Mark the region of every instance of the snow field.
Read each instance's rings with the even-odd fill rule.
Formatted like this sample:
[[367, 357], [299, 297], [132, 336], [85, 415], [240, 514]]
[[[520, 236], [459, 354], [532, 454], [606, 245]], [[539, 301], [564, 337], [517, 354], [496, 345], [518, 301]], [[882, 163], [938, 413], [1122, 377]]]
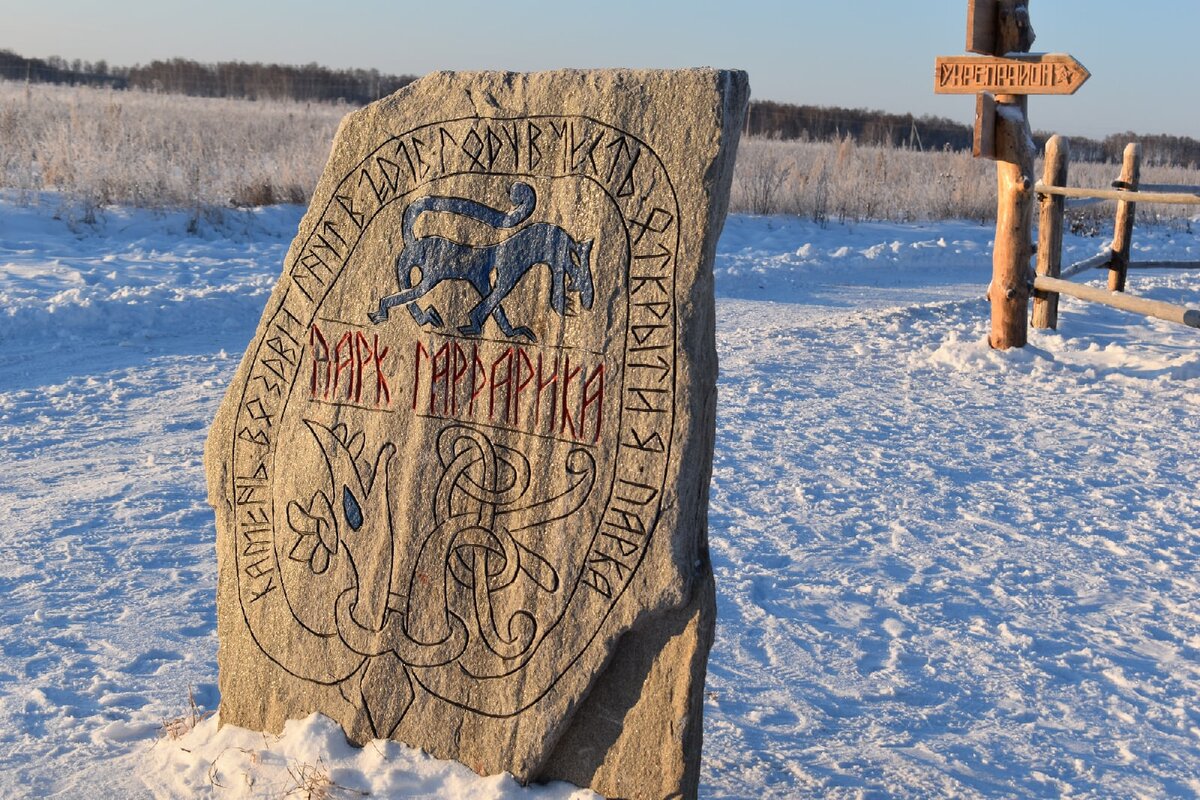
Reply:
[[[710, 522], [719, 593], [718, 646], [710, 671], [706, 754], [711, 796], [1187, 796], [1197, 793], [1199, 716], [1192, 701], [1200, 675], [1195, 528], [1200, 515], [1195, 454], [1200, 431], [1200, 355], [1196, 331], [1064, 299], [1060, 333], [1035, 333], [1024, 352], [995, 353], [987, 347], [986, 262], [957, 267], [958, 286], [939, 267], [964, 235], [951, 224], [927, 257], [919, 240], [888, 247], [888, 272], [871, 277], [869, 246], [805, 253], [818, 268], [793, 272], [790, 294], [771, 284], [769, 258], [781, 258], [769, 234], [737, 251], [738, 230], [764, 221], [734, 218], [718, 261], [724, 275], [744, 265], [790, 302], [719, 301], [720, 403]], [[1197, 275], [1136, 273], [1130, 286], [1155, 299], [1200, 306]], [[1143, 231], [1142, 248], [1189, 258], [1197, 243]], [[852, 312], [827, 301], [830, 293], [861, 298]], [[839, 235], [879, 237], [877, 225]], [[917, 300], [959, 291], [961, 299]]]
[[[985, 343], [991, 228], [963, 222], [819, 226], [793, 218], [732, 216], [720, 244], [717, 264], [719, 379], [718, 433], [710, 509], [710, 543], [718, 584], [719, 624], [707, 684], [703, 797], [1191, 796], [1200, 793], [1200, 591], [1196, 446], [1200, 424], [1200, 352], [1195, 331], [1063, 298], [1058, 333], [1034, 333], [1024, 352], [992, 353]], [[0, 793], [12, 797], [279, 797], [303, 769], [322, 769], [336, 785], [380, 797], [571, 796], [569, 786], [522, 789], [504, 777], [482, 778], [391, 743], [353, 750], [319, 716], [292, 723], [279, 739], [204, 722], [184, 740], [159, 739], [162, 722], [187, 712], [189, 686], [204, 709], [216, 707], [215, 557], [201, 461], [206, 428], [251, 334], [301, 212], [293, 207], [229, 214], [222, 228], [187, 233], [190, 216], [108, 209], [96, 228], [72, 229], [48, 210], [0, 201], [0, 585]], [[1133, 272], [1129, 285], [1140, 295], [1200, 307], [1200, 273]], [[1198, 259], [1200, 239], [1180, 227], [1136, 229], [1138, 257]], [[1100, 251], [1103, 240], [1067, 237], [1065, 262]]]

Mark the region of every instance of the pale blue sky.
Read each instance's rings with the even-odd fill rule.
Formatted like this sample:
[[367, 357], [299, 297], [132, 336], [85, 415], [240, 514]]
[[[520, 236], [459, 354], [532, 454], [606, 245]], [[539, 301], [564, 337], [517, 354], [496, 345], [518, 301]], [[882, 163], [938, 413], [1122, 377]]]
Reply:
[[[691, 0], [602, 0], [595, 2], [516, 0], [428, 0], [419, 2], [301, 0], [268, 4], [244, 0], [170, 1], [0, 0], [0, 47], [35, 56], [56, 55], [128, 65], [177, 56], [204, 61], [233, 60], [373, 68], [386, 72], [419, 74], [437, 69], [537, 69], [614, 66], [645, 67], [717, 66], [747, 69], [755, 99], [936, 114], [969, 123], [973, 115], [973, 97], [932, 95], [934, 56], [963, 53], [967, 0]], [[1030, 10], [1038, 37], [1034, 51], [1072, 53], [1092, 72], [1092, 79], [1073, 97], [1034, 98], [1030, 104], [1034, 128], [1094, 137], [1125, 130], [1200, 136], [1200, 0], [1030, 0]]]

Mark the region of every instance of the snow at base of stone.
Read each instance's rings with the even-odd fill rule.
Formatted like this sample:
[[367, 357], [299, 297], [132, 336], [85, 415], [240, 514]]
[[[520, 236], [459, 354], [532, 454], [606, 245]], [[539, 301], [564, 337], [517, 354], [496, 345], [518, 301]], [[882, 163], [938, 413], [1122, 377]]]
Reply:
[[584, 800], [600, 797], [591, 791], [560, 782], [539, 786], [522, 787], [508, 774], [480, 777], [463, 765], [436, 759], [421, 751], [392, 741], [377, 740], [360, 749], [348, 744], [338, 724], [316, 712], [305, 719], [288, 721], [281, 736], [273, 736], [229, 725], [220, 728], [217, 717], [208, 717], [179, 739], [162, 739], [155, 743], [143, 765], [142, 779], [156, 798], [220, 798], [224, 800], [251, 800], [264, 797], [393, 798], [460, 798], [464, 800], [504, 800], [508, 798], [547, 800]]

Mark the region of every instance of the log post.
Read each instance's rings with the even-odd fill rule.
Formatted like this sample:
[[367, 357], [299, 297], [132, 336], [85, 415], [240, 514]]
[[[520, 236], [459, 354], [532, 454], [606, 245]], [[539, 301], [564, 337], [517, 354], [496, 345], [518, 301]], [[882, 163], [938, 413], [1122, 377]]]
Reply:
[[993, 272], [989, 295], [991, 306], [991, 332], [988, 343], [995, 349], [1024, 347], [1027, 341], [1027, 323], [1032, 242], [1032, 212], [1034, 192], [1034, 168], [1035, 148], [1027, 119], [1025, 97], [997, 96], [997, 130], [996, 134], [998, 203], [997, 208], [997, 224], [993, 255]]
[[[1034, 163], [1036, 151], [1028, 121], [1028, 99], [1022, 95], [997, 95], [996, 100], [996, 129], [995, 138], [998, 194], [997, 225], [993, 255], [993, 274], [989, 292], [991, 308], [991, 331], [988, 343], [995, 349], [1023, 348], [1027, 341], [1030, 260], [1032, 256], [1032, 211], [1034, 191]], [[1035, 37], [1029, 18], [1028, 0], [1000, 0], [998, 11], [997, 49], [999, 53], [1028, 52]]]
[[[1037, 254], [1037, 275], [1055, 278], [1060, 276], [1065, 197], [1043, 194], [1040, 199], [1039, 236]], [[1067, 182], [1069, 159], [1069, 141], [1061, 136], [1055, 134], [1046, 144], [1043, 183], [1049, 186], [1065, 186]], [[1032, 319], [1032, 327], [1039, 329], [1057, 329], [1059, 293], [1035, 291]]]
[[1009, 53], [1028, 53], [1037, 37], [1031, 23], [1028, 7], [1030, 0], [999, 0], [997, 11], [998, 16], [996, 32], [998, 46], [996, 54], [1001, 55]]
[[[1125, 292], [1128, 267], [1130, 256], [1136, 206], [1135, 202], [1122, 200], [1118, 202], [1114, 235], [1112, 248], [1113, 256], [1109, 266], [1108, 289], [1115, 292]], [[1140, 144], [1131, 142], [1125, 147], [1119, 188], [1128, 191], [1137, 191], [1140, 175]]]

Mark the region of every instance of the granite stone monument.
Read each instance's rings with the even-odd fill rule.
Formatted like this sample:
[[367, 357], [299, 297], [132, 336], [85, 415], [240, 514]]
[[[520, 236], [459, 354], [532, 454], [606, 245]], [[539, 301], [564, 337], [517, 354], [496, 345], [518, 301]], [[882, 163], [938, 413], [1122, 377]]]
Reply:
[[275, 732], [286, 720], [319, 711], [340, 722], [353, 742], [388, 736], [486, 773], [509, 771], [522, 781], [563, 778], [615, 797], [694, 796], [698, 779], [704, 674], [716, 613], [705, 531], [716, 400], [712, 261], [724, 214], [749, 85], [743, 72], [698, 69], [677, 71], [564, 71], [544, 73], [437, 73], [346, 117], [259, 325], [209, 434], [205, 466], [217, 519], [220, 721]]

